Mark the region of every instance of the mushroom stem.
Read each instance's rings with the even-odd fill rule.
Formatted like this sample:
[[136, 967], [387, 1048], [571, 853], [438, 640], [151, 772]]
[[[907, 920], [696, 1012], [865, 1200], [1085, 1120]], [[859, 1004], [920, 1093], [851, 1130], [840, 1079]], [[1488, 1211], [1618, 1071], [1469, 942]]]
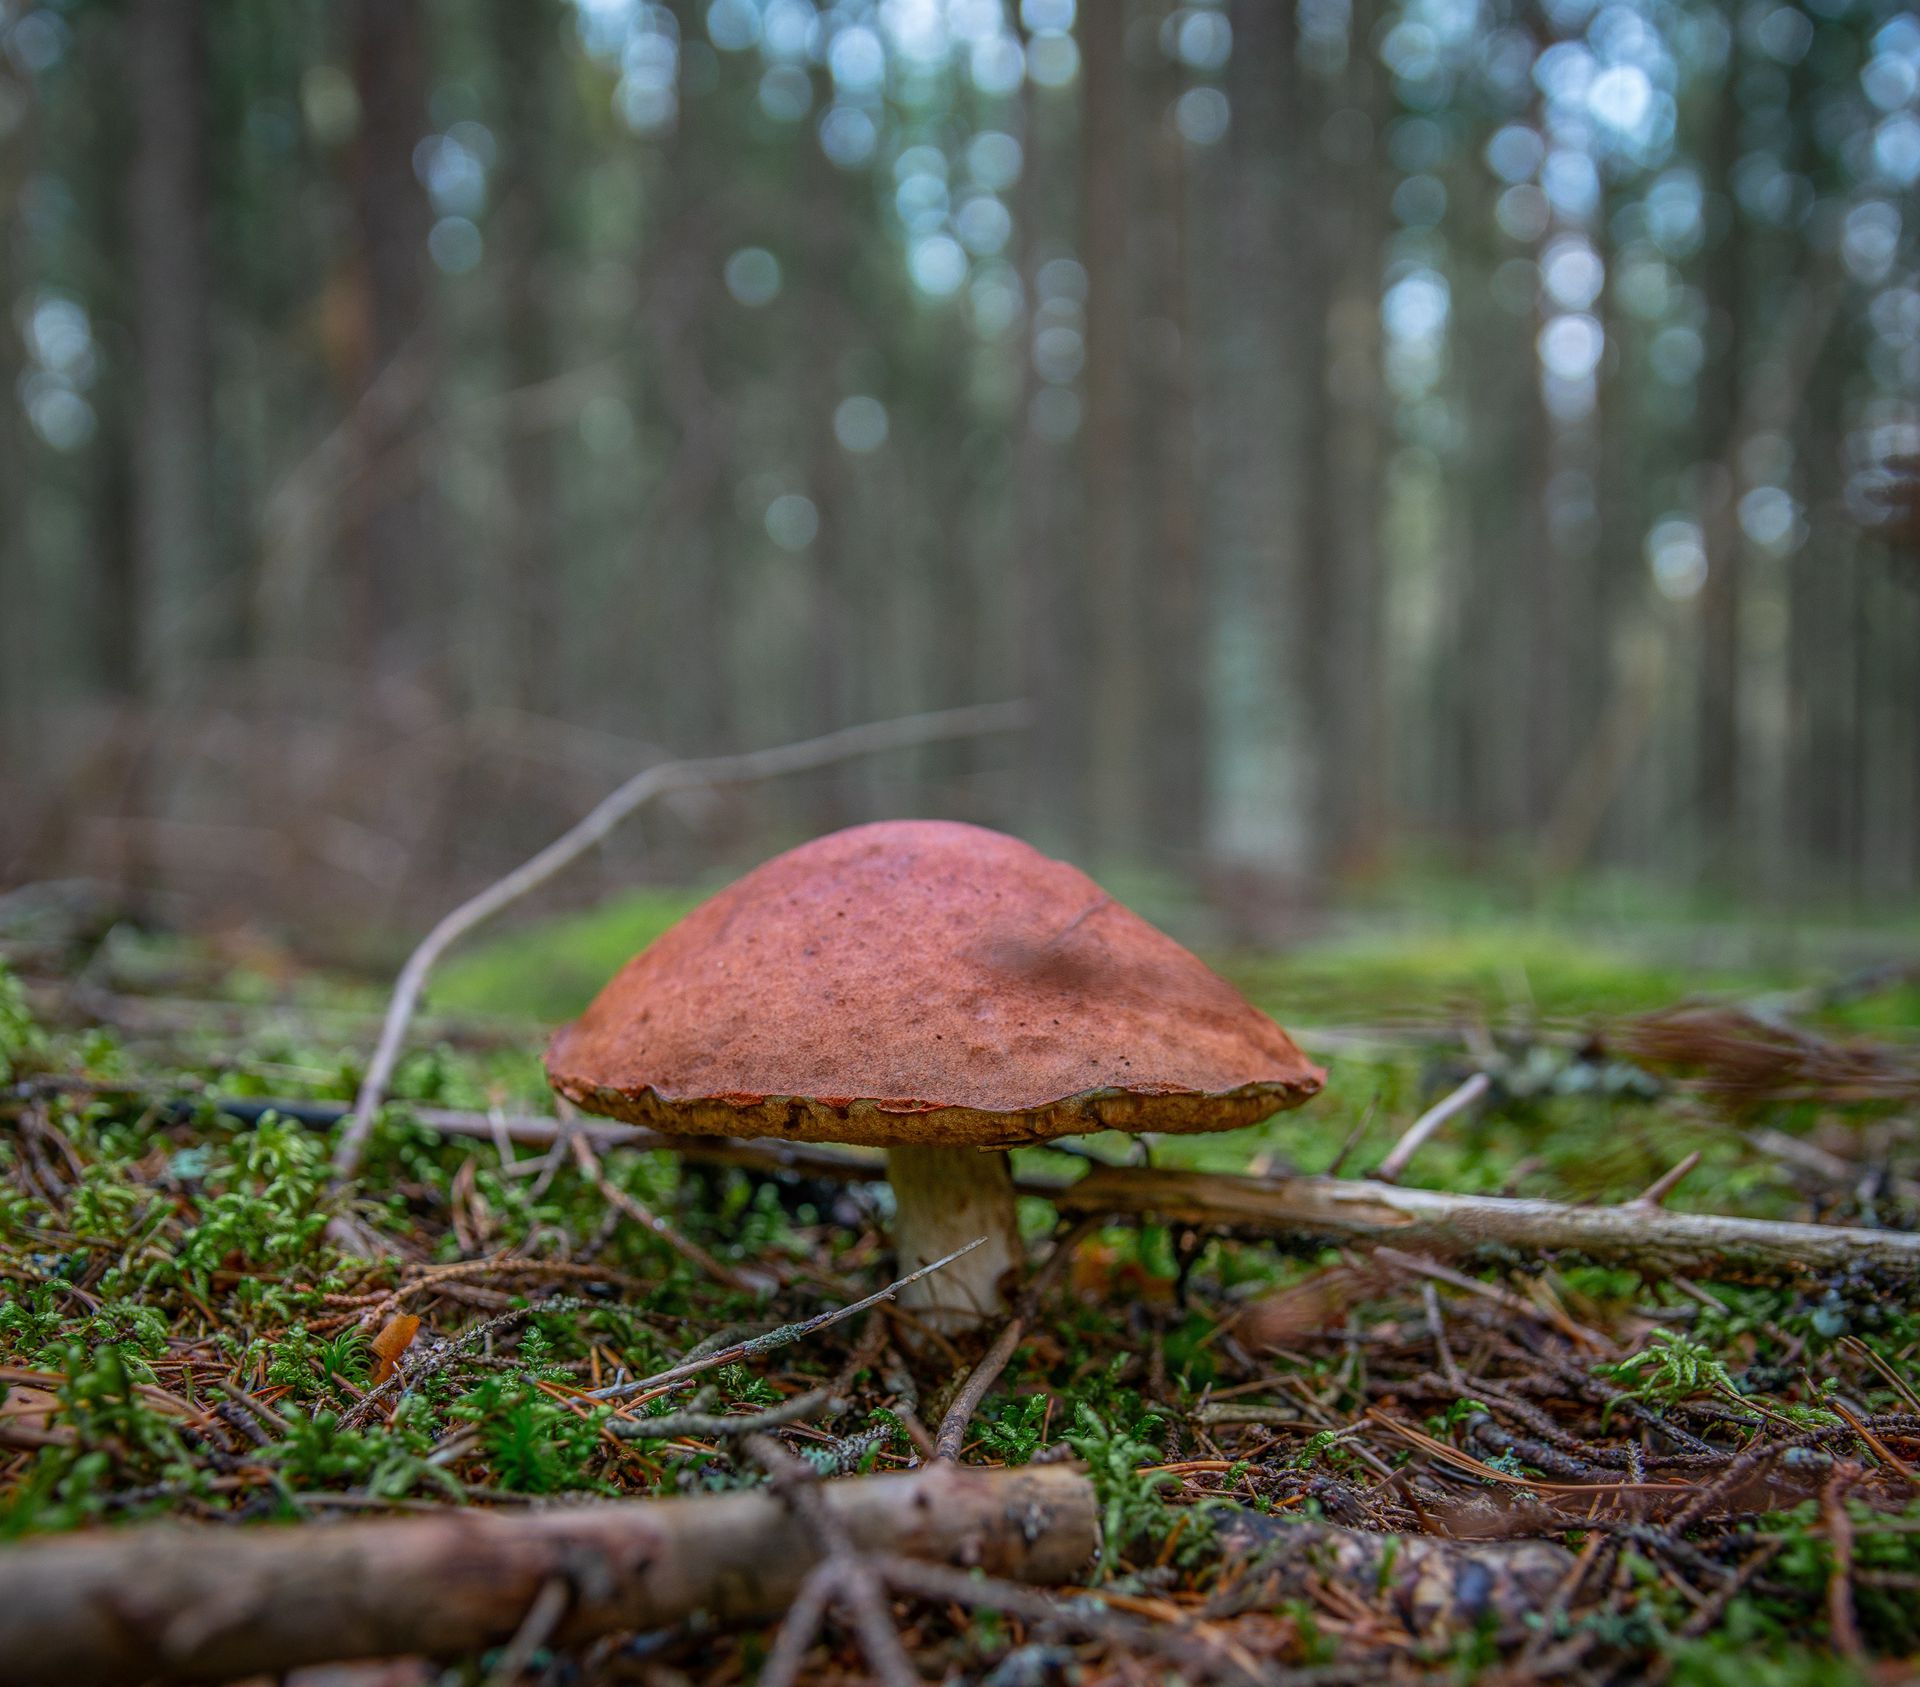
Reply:
[[1019, 1265], [1023, 1257], [1009, 1156], [1004, 1151], [902, 1144], [888, 1148], [888, 1172], [896, 1203], [894, 1235], [899, 1270], [903, 1275], [985, 1236], [985, 1244], [902, 1291], [899, 1300], [944, 1333], [966, 1328], [1005, 1311], [1007, 1303], [999, 1285], [1007, 1272]]

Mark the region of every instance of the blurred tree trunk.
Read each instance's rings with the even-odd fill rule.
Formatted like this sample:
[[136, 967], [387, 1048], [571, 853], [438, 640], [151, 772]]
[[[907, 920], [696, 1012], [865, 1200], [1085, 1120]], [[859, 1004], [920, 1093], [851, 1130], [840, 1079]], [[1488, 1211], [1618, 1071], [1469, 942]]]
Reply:
[[[1920, 893], [1920, 590], [1911, 578], [1894, 578], [1889, 571], [1882, 583], [1883, 600], [1891, 603], [1893, 611], [1884, 630], [1892, 657], [1892, 684], [1884, 703], [1894, 727], [1890, 735], [1891, 780], [1905, 784], [1908, 799], [1903, 808], [1890, 802], [1886, 813], [1892, 832], [1889, 866], [1892, 886], [1908, 895]], [[1883, 571], [1903, 564], [1910, 569], [1920, 565], [1920, 557], [1895, 558], [1880, 552]]]
[[1032, 354], [1032, 314], [1053, 231], [1069, 220], [1072, 206], [1055, 203], [1067, 141], [1060, 102], [1024, 80], [1020, 96], [1025, 160], [1013, 207], [1020, 277], [1029, 312], [1022, 324], [1021, 405], [1014, 464], [1023, 693], [1035, 709], [1034, 727], [1024, 736], [1025, 784], [1022, 806], [1035, 833], [1060, 847], [1085, 840], [1087, 787], [1085, 756], [1088, 664], [1081, 559], [1068, 542], [1074, 488], [1062, 471], [1063, 449], [1033, 425], [1035, 402], [1043, 388]]
[[[559, 241], [554, 202], [565, 190], [555, 163], [554, 135], [566, 125], [556, 60], [565, 14], [552, 0], [493, 0], [493, 30], [504, 96], [496, 185], [497, 203], [489, 228], [498, 256], [504, 360], [510, 389], [528, 389], [557, 375], [548, 262]], [[551, 713], [560, 708], [555, 674], [565, 576], [556, 500], [554, 431], [545, 425], [506, 430], [505, 519], [499, 541], [504, 555], [505, 589], [491, 613], [505, 623], [503, 692], [516, 706]]]
[[1087, 275], [1082, 473], [1085, 490], [1084, 536], [1090, 633], [1089, 807], [1098, 851], [1123, 855], [1142, 841], [1142, 798], [1146, 779], [1140, 601], [1133, 445], [1136, 416], [1131, 343], [1134, 320], [1128, 237], [1132, 217], [1124, 4], [1113, 0], [1080, 7], [1082, 259]]
[[1187, 144], [1176, 125], [1172, 108], [1183, 79], [1168, 66], [1149, 81], [1142, 127], [1148, 139], [1153, 207], [1146, 231], [1146, 339], [1142, 348], [1142, 469], [1153, 500], [1154, 553], [1147, 571], [1151, 650], [1142, 652], [1143, 672], [1152, 679], [1150, 838], [1162, 848], [1192, 853], [1206, 842], [1210, 785], [1208, 711], [1207, 581], [1198, 528], [1194, 394], [1194, 324], [1189, 304], [1190, 220]]
[[[136, 463], [141, 446], [142, 352], [137, 199], [132, 185], [140, 169], [142, 88], [133, 32], [95, 15], [75, 35], [76, 72], [90, 88], [105, 91], [84, 130], [72, 178], [85, 216], [79, 290], [90, 312], [92, 349], [102, 366], [130, 371], [134, 378], [95, 380], [88, 393], [95, 427], [79, 464], [80, 508], [72, 512], [86, 581], [84, 633], [76, 649], [54, 642], [33, 664], [42, 706], [70, 688], [112, 699], [118, 704], [87, 759], [64, 776], [36, 854], [60, 864], [88, 821], [111, 823], [109, 855], [91, 869], [115, 882], [125, 901], [138, 905], [157, 879], [149, 820], [165, 807], [166, 777], [154, 764], [154, 703], [159, 662], [169, 659], [169, 633], [159, 616], [183, 611], [193, 581], [152, 580], [143, 573], [136, 514]], [[42, 591], [54, 584], [43, 564], [36, 569]]]
[[[1383, 148], [1377, 140], [1364, 158], [1349, 162], [1332, 179], [1333, 192], [1289, 222], [1304, 255], [1312, 248], [1311, 228], [1330, 225], [1336, 232], [1321, 277], [1310, 272], [1309, 300], [1325, 290], [1326, 310], [1319, 323], [1302, 323], [1307, 349], [1326, 348], [1308, 363], [1316, 377], [1307, 400], [1316, 462], [1303, 488], [1306, 517], [1304, 631], [1309, 644], [1316, 863], [1320, 872], [1349, 877], [1372, 869], [1380, 856], [1384, 795], [1382, 571], [1379, 528], [1383, 486], [1382, 431], [1384, 405], [1380, 296], [1387, 204]], [[1375, 137], [1386, 129], [1386, 87], [1370, 43], [1380, 11], [1378, 0], [1355, 0], [1343, 94], [1345, 105], [1367, 114]]]
[[139, 385], [133, 437], [135, 590], [124, 612], [138, 615], [138, 664], [157, 692], [170, 696], [192, 686], [209, 658], [226, 643], [220, 628], [228, 614], [219, 599], [235, 595], [221, 574], [213, 506], [213, 441], [206, 46], [203, 0], [132, 0], [127, 58], [136, 136], [127, 184]]
[[1583, 558], [1570, 548], [1564, 531], [1563, 486], [1555, 483], [1573, 462], [1564, 425], [1543, 409], [1537, 413], [1538, 433], [1528, 441], [1523, 470], [1530, 494], [1542, 508], [1539, 552], [1528, 560], [1525, 589], [1528, 624], [1522, 662], [1526, 670], [1526, 804], [1529, 838], [1536, 841], [1554, 813], [1574, 754], [1572, 644], [1576, 639], [1593, 636], [1595, 630], [1582, 622], [1577, 604]]
[[675, 751], [707, 752], [736, 744], [740, 711], [731, 669], [729, 631], [735, 596], [726, 550], [712, 529], [716, 498], [729, 465], [732, 445], [724, 402], [711, 381], [710, 275], [720, 260], [702, 239], [671, 261], [647, 313], [655, 321], [651, 359], [667, 425], [661, 453], [666, 466], [635, 545], [644, 556], [640, 577], [657, 580], [660, 598], [634, 601], [643, 625], [636, 630], [628, 614], [614, 613], [607, 621], [616, 634], [601, 669], [617, 671], [634, 647], [658, 649], [673, 715], [623, 723], [623, 731], [643, 724], [648, 736], [670, 736]]
[[[1523, 660], [1527, 672], [1526, 799], [1527, 842], [1536, 849], [1549, 830], [1577, 752], [1578, 644], [1600, 635], [1583, 612], [1582, 597], [1590, 561], [1588, 538], [1575, 512], [1587, 467], [1588, 421], [1559, 414], [1543, 401], [1534, 410], [1536, 432], [1525, 444], [1522, 470], [1525, 482], [1541, 511], [1540, 549], [1528, 562], [1525, 593], [1529, 613]], [[1536, 358], [1533, 370], [1535, 388], [1539, 388], [1543, 374]], [[1557, 221], [1546, 238], [1570, 231]]]
[[[1208, 281], [1219, 329], [1212, 339], [1210, 376], [1219, 409], [1210, 436], [1208, 484], [1214, 506], [1225, 697], [1213, 720], [1228, 846], [1272, 865], [1301, 858], [1308, 821], [1297, 777], [1306, 688], [1301, 665], [1307, 646], [1299, 605], [1316, 394], [1324, 392], [1326, 306], [1317, 243], [1296, 219], [1321, 190], [1321, 88], [1304, 74], [1296, 54], [1295, 8], [1265, 0], [1234, 0], [1227, 84], [1231, 117], [1224, 160], [1226, 260]], [[1311, 157], [1314, 169], [1289, 169], [1287, 161]]]
[[[633, 277], [642, 328], [632, 355], [630, 400], [638, 425], [634, 451], [654, 457], [662, 465], [632, 539], [632, 586], [609, 586], [618, 607], [604, 617], [608, 637], [598, 645], [597, 673], [619, 675], [614, 690], [625, 710], [619, 729], [668, 743], [676, 753], [707, 753], [740, 746], [743, 697], [733, 675], [731, 631], [738, 593], [720, 505], [721, 488], [734, 468], [733, 414], [721, 383], [719, 314], [728, 301], [716, 282], [733, 239], [721, 190], [726, 170], [726, 133], [711, 94], [682, 101], [675, 130], [633, 190], [644, 204], [656, 205], [657, 239], [639, 243]], [[643, 697], [632, 671], [634, 651], [650, 654], [659, 667], [659, 684]]]
[[1708, 353], [1698, 384], [1697, 410], [1702, 456], [1704, 505], [1700, 517], [1707, 555], [1707, 576], [1698, 600], [1700, 641], [1695, 733], [1695, 813], [1704, 849], [1702, 868], [1713, 877], [1735, 865], [1741, 804], [1741, 630], [1744, 558], [1737, 508], [1739, 433], [1747, 339], [1745, 284], [1748, 258], [1744, 219], [1731, 190], [1732, 171], [1742, 153], [1737, 33], [1706, 147], [1706, 186], [1719, 197], [1727, 221], [1711, 244], [1700, 279], [1708, 311]]
[[[854, 631], [864, 605], [856, 605], [849, 544], [845, 454], [838, 445], [834, 424], [841, 378], [840, 363], [848, 341], [846, 287], [855, 262], [838, 172], [818, 146], [809, 146], [801, 163], [809, 214], [805, 224], [805, 258], [812, 297], [808, 343], [802, 362], [808, 373], [799, 397], [799, 418], [807, 446], [805, 492], [814, 505], [818, 527], [806, 554], [810, 593], [806, 712], [810, 731], [821, 735], [851, 723], [857, 688], [856, 668], [864, 643]], [[812, 824], [820, 832], [848, 825], [861, 770], [843, 766], [827, 769], [810, 779]]]
[[[136, 462], [146, 441], [142, 436], [146, 341], [137, 271], [142, 264], [139, 193], [142, 94], [133, 32], [112, 28], [101, 18], [78, 39], [84, 76], [112, 90], [89, 125], [82, 164], [83, 202], [91, 209], [98, 268], [86, 292], [95, 346], [125, 361], [137, 379], [97, 382], [89, 397], [97, 423], [87, 465], [85, 528], [93, 587], [88, 620], [89, 678], [101, 693], [131, 702], [150, 696], [168, 642], [157, 617], [183, 608], [196, 578], [154, 574], [143, 565], [138, 526]], [[132, 751], [132, 715], [124, 719], [125, 784], [121, 812], [128, 813], [144, 799], [134, 789], [141, 776]]]
[[[1631, 765], [1606, 749], [1632, 708], [1627, 700], [1645, 684], [1632, 664], [1616, 660], [1623, 612], [1639, 579], [1643, 527], [1633, 494], [1637, 478], [1628, 461], [1635, 437], [1625, 353], [1626, 327], [1616, 290], [1605, 288], [1585, 308], [1600, 324], [1604, 352], [1593, 374], [1593, 408], [1561, 430], [1566, 510], [1558, 540], [1566, 551], [1570, 593], [1566, 650], [1568, 750], [1535, 837], [1537, 866], [1552, 858], [1560, 871], [1571, 872], [1586, 862], [1599, 842], [1611, 800], [1598, 795], [1598, 776], [1617, 787]], [[1619, 255], [1613, 237], [1617, 213], [1638, 204], [1634, 196], [1603, 180], [1599, 208], [1583, 232], [1607, 276], [1616, 275]], [[1576, 849], [1567, 822], [1585, 801], [1599, 803]]]
[[[1562, 780], [1554, 821], [1577, 799], [1569, 784], [1597, 765], [1598, 749], [1631, 707], [1627, 698], [1643, 683], [1631, 662], [1620, 660], [1621, 633], [1635, 623], [1644, 590], [1643, 540], [1649, 523], [1642, 499], [1650, 457], [1642, 443], [1651, 429], [1639, 414], [1632, 382], [1629, 345], [1633, 327], [1614, 290], [1605, 288], [1590, 308], [1602, 323], [1606, 352], [1598, 378], [1598, 406], [1592, 445], [1596, 524], [1591, 567], [1592, 636], [1583, 641], [1584, 675], [1578, 714], [1579, 746], [1574, 766]], [[1607, 276], [1616, 274], [1619, 254], [1611, 234], [1619, 195], [1610, 191], [1594, 236]], [[1585, 859], [1606, 853], [1618, 821], [1609, 812], [1615, 805], [1609, 802], [1588, 841]], [[1630, 775], [1633, 759], [1613, 761], [1616, 798]]]
[[[939, 439], [927, 467], [927, 492], [935, 518], [929, 587], [932, 619], [924, 666], [932, 689], [923, 699], [927, 707], [951, 707], [1011, 695], [992, 644], [996, 623], [987, 612], [988, 582], [998, 577], [1004, 550], [1002, 531], [985, 519], [995, 501], [980, 483], [995, 472], [993, 448], [975, 431], [973, 407], [964, 404], [946, 421], [960, 436]], [[950, 795], [969, 794], [979, 769], [997, 764], [1006, 752], [1003, 745], [960, 742], [926, 747], [916, 758], [922, 775], [938, 795], [939, 813], [966, 813], [966, 804], [956, 805]], [[856, 651], [876, 650], [884, 633], [872, 617], [881, 599], [875, 582], [856, 582], [855, 599], [861, 624]], [[861, 714], [882, 712], [877, 698]]]
[[1855, 638], [1859, 572], [1848, 545], [1855, 534], [1842, 503], [1845, 370], [1823, 358], [1793, 421], [1809, 539], [1788, 562], [1787, 740], [1789, 851], [1797, 881], [1830, 888], [1839, 884], [1858, 859], [1861, 832], [1858, 796], [1861, 754], [1856, 684], [1869, 656]]
[[[1490, 265], [1481, 275], [1470, 275], [1456, 297], [1469, 433], [1465, 488], [1467, 548], [1466, 579], [1450, 663], [1462, 694], [1458, 815], [1474, 857], [1485, 866], [1491, 849], [1520, 835], [1527, 817], [1528, 663], [1529, 580], [1544, 564], [1542, 442], [1547, 433], [1533, 344], [1540, 324], [1533, 305], [1514, 311], [1493, 295]], [[1448, 807], [1444, 792], [1431, 799]]]
[[[130, 385], [116, 384], [92, 395], [96, 417], [95, 453], [86, 524], [95, 582], [89, 629], [92, 677], [100, 692], [136, 705], [178, 695], [203, 676], [185, 654], [195, 602], [177, 575], [154, 573], [142, 545], [140, 470], [145, 469], [148, 418]], [[95, 335], [113, 339], [120, 307], [135, 315], [139, 307], [132, 299], [96, 297]], [[103, 241], [103, 251], [124, 254], [124, 241]], [[129, 803], [136, 773], [128, 773]]]
[[440, 560], [442, 536], [420, 419], [433, 391], [436, 363], [430, 319], [431, 287], [427, 241], [432, 219], [428, 199], [416, 172], [415, 154], [427, 131], [429, 53], [423, 0], [355, 0], [351, 14], [353, 71], [360, 111], [354, 182], [354, 206], [363, 304], [364, 366], [357, 423], [359, 471], [352, 549], [353, 650], [380, 678], [432, 683], [421, 670], [437, 644], [435, 629], [448, 585]]
[[[26, 362], [17, 310], [0, 311], [0, 392], [10, 396], [0, 404], [0, 509], [11, 513], [0, 524], [0, 602], [23, 604], [33, 595], [35, 572], [28, 528], [31, 513], [26, 466], [28, 423], [22, 406], [10, 398], [19, 392]], [[29, 275], [22, 257], [21, 200], [36, 153], [33, 110], [27, 78], [6, 55], [0, 55], [0, 107], [13, 114], [13, 127], [0, 146], [0, 300], [22, 299]], [[0, 763], [22, 777], [38, 758], [29, 761], [30, 741], [23, 723], [38, 671], [29, 616], [14, 614], [0, 617]], [[0, 820], [0, 840], [5, 840], [12, 828]], [[0, 856], [0, 873], [9, 870]]]

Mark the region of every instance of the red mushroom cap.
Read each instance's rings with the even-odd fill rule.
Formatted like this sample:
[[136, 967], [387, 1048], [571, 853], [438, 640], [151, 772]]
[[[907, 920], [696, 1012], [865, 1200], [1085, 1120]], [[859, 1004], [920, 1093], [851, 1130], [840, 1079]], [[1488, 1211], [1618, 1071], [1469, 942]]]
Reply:
[[821, 838], [769, 861], [702, 905], [631, 961], [550, 1045], [546, 1068], [557, 1091], [585, 1109], [675, 1132], [883, 1145], [1004, 1146], [1103, 1128], [1195, 1133], [1236, 1128], [1310, 1098], [1325, 1078], [1282, 1030], [1190, 952], [1115, 901], [1081, 872], [1003, 834], [958, 823], [915, 821], [864, 825]]

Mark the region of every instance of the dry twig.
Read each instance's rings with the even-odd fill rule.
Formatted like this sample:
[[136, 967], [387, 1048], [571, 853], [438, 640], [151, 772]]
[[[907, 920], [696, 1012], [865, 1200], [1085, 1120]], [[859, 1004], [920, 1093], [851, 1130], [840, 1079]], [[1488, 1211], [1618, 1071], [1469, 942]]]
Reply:
[[1005, 703], [935, 712], [862, 725], [793, 744], [724, 758], [655, 764], [620, 786], [573, 827], [513, 871], [443, 916], [408, 958], [400, 974], [349, 1125], [336, 1148], [334, 1168], [338, 1181], [350, 1181], [357, 1173], [375, 1115], [385, 1097], [415, 1007], [428, 976], [442, 954], [462, 936], [572, 864], [650, 800], [675, 792], [716, 785], [742, 783], [809, 770], [881, 751], [1013, 730], [1026, 724], [1030, 715], [1024, 703]]
[[781, 1496], [761, 1491], [503, 1513], [464, 1512], [309, 1529], [204, 1529], [167, 1525], [50, 1538], [0, 1550], [0, 1687], [233, 1680], [346, 1657], [452, 1656], [510, 1642], [557, 1580], [568, 1599], [549, 1636], [564, 1645], [618, 1630], [660, 1628], [700, 1610], [725, 1623], [783, 1611], [821, 1560], [821, 1518], [859, 1555], [975, 1563], [992, 1575], [1045, 1584], [1072, 1579], [1093, 1556], [1097, 1507], [1087, 1478], [1062, 1466], [991, 1470], [936, 1465], [916, 1471], [819, 1483], [808, 1488], [817, 1516], [804, 1522]]
[[942, 1268], [983, 1244], [983, 1237], [903, 1277], [871, 1295], [797, 1323], [782, 1325], [775, 1329], [687, 1359], [655, 1375], [595, 1390], [587, 1397], [598, 1400], [623, 1399], [643, 1392], [668, 1388], [701, 1373], [780, 1347], [808, 1336], [896, 1296], [901, 1289]]
[[[1541, 1199], [1462, 1194], [1327, 1177], [1272, 1178], [1096, 1164], [1086, 1177], [1071, 1183], [1047, 1176], [1016, 1176], [1016, 1191], [1049, 1199], [1067, 1213], [1159, 1216], [1238, 1232], [1322, 1236], [1353, 1247], [1400, 1246], [1449, 1255], [1487, 1248], [1510, 1254], [1578, 1253], [1611, 1263], [1636, 1264], [1692, 1275], [1792, 1281], [1807, 1273], [1876, 1268], [1905, 1279], [1920, 1275], [1920, 1233], [1665, 1211], [1657, 1206], [1582, 1207]], [[686, 1159], [854, 1183], [883, 1180], [885, 1162], [872, 1151], [778, 1141], [678, 1138], [633, 1126], [581, 1121], [571, 1123], [593, 1146], [672, 1151]], [[560, 1121], [423, 1108], [413, 1115], [422, 1126], [438, 1133], [551, 1145], [564, 1134]], [[278, 1110], [322, 1127], [341, 1115], [336, 1105], [250, 1103], [246, 1115]]]
[[1057, 1241], [1052, 1253], [1022, 1294], [1017, 1309], [985, 1355], [969, 1373], [944, 1416], [935, 1443], [935, 1458], [948, 1461], [958, 1461], [967, 1427], [992, 1384], [1000, 1376], [1018, 1348], [1040, 1302], [1069, 1262], [1076, 1247], [1101, 1223], [1101, 1214], [1086, 1217]]
[[920, 1677], [908, 1657], [887, 1608], [882, 1579], [873, 1559], [856, 1548], [849, 1531], [822, 1498], [816, 1473], [767, 1435], [748, 1436], [746, 1446], [772, 1480], [774, 1489], [811, 1532], [821, 1556], [782, 1623], [761, 1681], [768, 1687], [791, 1687], [820, 1619], [836, 1599], [846, 1602], [867, 1659], [883, 1687], [917, 1687]]
[[1484, 1072], [1477, 1072], [1419, 1117], [1407, 1130], [1383, 1159], [1373, 1175], [1375, 1181], [1388, 1184], [1396, 1183], [1415, 1154], [1447, 1121], [1479, 1100], [1490, 1088], [1490, 1080]]
[[1863, 1473], [1856, 1463], [1838, 1465], [1821, 1493], [1820, 1509], [1833, 1558], [1827, 1589], [1829, 1628], [1833, 1644], [1842, 1655], [1856, 1662], [1864, 1661], [1866, 1654], [1855, 1612], [1853, 1595], [1854, 1527], [1845, 1503], [1848, 1490], [1857, 1483]]
[[608, 1179], [585, 1136], [571, 1131], [566, 1137], [575, 1160], [584, 1175], [593, 1182], [609, 1205], [633, 1219], [718, 1283], [742, 1293], [758, 1293], [767, 1285], [764, 1278], [750, 1280], [746, 1274], [728, 1265], [685, 1236], [633, 1196]]
[[614, 1418], [607, 1427], [621, 1439], [650, 1439], [687, 1436], [714, 1438], [742, 1437], [793, 1424], [821, 1412], [834, 1414], [846, 1408], [848, 1391], [856, 1375], [874, 1362], [887, 1332], [882, 1321], [871, 1322], [838, 1375], [825, 1384], [769, 1407], [749, 1414], [711, 1414], [699, 1408], [711, 1390], [696, 1398], [693, 1408], [649, 1418]]
[[1567, 1252], [1610, 1263], [1637, 1263], [1692, 1276], [1796, 1281], [1810, 1274], [1881, 1270], [1907, 1280], [1920, 1273], [1920, 1234], [1680, 1212], [1634, 1204], [1586, 1208], [1540, 1199], [1468, 1195], [1358, 1181], [1306, 1177], [1268, 1180], [1233, 1175], [1101, 1166], [1053, 1198], [1065, 1211], [1145, 1214], [1231, 1230], [1315, 1236], [1352, 1246], [1392, 1246], [1455, 1256], [1485, 1249], [1508, 1254]]

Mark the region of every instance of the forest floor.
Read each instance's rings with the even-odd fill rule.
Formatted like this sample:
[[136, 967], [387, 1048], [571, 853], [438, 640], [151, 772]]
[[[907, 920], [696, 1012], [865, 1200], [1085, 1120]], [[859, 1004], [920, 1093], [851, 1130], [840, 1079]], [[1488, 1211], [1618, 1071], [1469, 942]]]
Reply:
[[[821, 1475], [912, 1467], [985, 1342], [910, 1344], [884, 1308], [668, 1388], [609, 1403], [588, 1391], [662, 1370], [699, 1345], [811, 1317], [889, 1282], [884, 1185], [706, 1166], [619, 1148], [581, 1157], [429, 1129], [431, 1111], [550, 1113], [537, 1059], [544, 1022], [576, 1005], [674, 906], [643, 900], [623, 916], [510, 938], [450, 967], [434, 990], [353, 1194], [329, 1193], [327, 1116], [352, 1099], [382, 1000], [378, 985], [310, 972], [264, 944], [50, 927], [8, 939], [0, 991], [0, 1540], [168, 1518], [226, 1525], [724, 1491], [768, 1482], [728, 1419], [757, 1419]], [[1854, 1272], [1795, 1282], [1732, 1282], [1562, 1258], [1434, 1258], [1136, 1221], [1080, 1232], [1013, 1360], [969, 1422], [966, 1464], [1075, 1460], [1091, 1471], [1106, 1529], [1084, 1585], [1017, 1612], [893, 1590], [890, 1615], [920, 1675], [994, 1682], [1445, 1679], [1812, 1683], [1905, 1678], [1920, 1643], [1920, 1293]], [[1404, 1183], [1601, 1205], [1631, 1199], [1697, 1151], [1669, 1209], [1920, 1229], [1920, 982], [1914, 973], [1699, 968], [1523, 929], [1220, 959], [1332, 1072], [1320, 1100], [1250, 1131], [1153, 1143], [1155, 1164], [1364, 1176], [1423, 1107], [1478, 1071], [1491, 1087], [1418, 1152]], [[570, 1650], [531, 1644], [505, 1661], [521, 1680], [725, 1683], [756, 1677], [774, 1641], [775, 1624], [612, 1635]], [[860, 1680], [870, 1671], [853, 1628], [830, 1619], [806, 1643], [803, 1680]], [[499, 1651], [364, 1677], [389, 1682], [504, 1679]], [[374, 1259], [339, 1253], [329, 1223], [344, 1213], [380, 1243]], [[1059, 1222], [1045, 1199], [1023, 1199], [1036, 1258]], [[621, 1197], [663, 1216], [686, 1250], [621, 1213]], [[1020, 1167], [1071, 1174], [1085, 1162], [1036, 1149]], [[1123, 1161], [1140, 1145], [1092, 1137], [1086, 1153]], [[813, 1412], [777, 1409], [823, 1389]]]

